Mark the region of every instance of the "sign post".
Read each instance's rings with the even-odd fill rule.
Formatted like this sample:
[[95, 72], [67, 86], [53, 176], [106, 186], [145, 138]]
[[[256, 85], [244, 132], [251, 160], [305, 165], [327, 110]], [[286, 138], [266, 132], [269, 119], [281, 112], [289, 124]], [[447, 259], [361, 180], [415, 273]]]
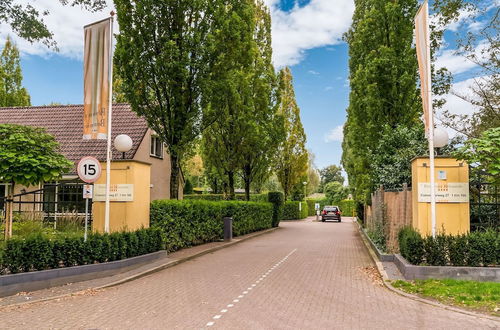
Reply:
[[88, 207], [89, 199], [92, 199], [93, 197], [93, 186], [91, 185], [84, 185], [83, 193], [83, 197], [85, 200], [85, 224], [84, 239], [85, 243], [87, 241], [88, 225]]
[[[92, 183], [96, 181], [100, 178], [102, 172], [102, 168], [99, 161], [95, 157], [88, 156], [81, 159], [78, 164], [77, 169], [78, 175], [81, 180], [87, 183]], [[83, 193], [83, 197], [85, 200], [85, 224], [84, 241], [87, 241], [88, 225], [88, 205], [89, 199], [93, 199], [93, 185], [89, 184], [84, 185]]]

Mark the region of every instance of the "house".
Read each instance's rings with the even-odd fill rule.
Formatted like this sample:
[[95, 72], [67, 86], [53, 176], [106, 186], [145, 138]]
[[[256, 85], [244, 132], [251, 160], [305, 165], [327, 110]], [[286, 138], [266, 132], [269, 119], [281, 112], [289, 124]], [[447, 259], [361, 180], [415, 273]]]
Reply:
[[[106, 161], [106, 140], [86, 140], [82, 139], [83, 129], [83, 105], [51, 105], [44, 106], [0, 108], [0, 124], [15, 124], [45, 128], [48, 133], [54, 136], [60, 145], [60, 152], [75, 164], [71, 170], [63, 175], [62, 182], [79, 182], [76, 171], [76, 164], [83, 156], [92, 156], [101, 161]], [[133, 144], [131, 150], [123, 154], [113, 149], [113, 160], [123, 159], [136, 161], [151, 164], [151, 185], [150, 196], [151, 200], [170, 198], [170, 158], [163, 145], [153, 131], [149, 129], [146, 121], [133, 112], [129, 104], [114, 104], [113, 108], [112, 127], [112, 139], [121, 134], [127, 134], [132, 138]], [[77, 186], [73, 189], [69, 186], [62, 191], [57, 192], [58, 200], [73, 200], [82, 206], [81, 187]], [[39, 189], [43, 189], [43, 185], [36, 187], [24, 187], [16, 185], [15, 194]], [[47, 200], [51, 197], [34, 194], [25, 198], [29, 199]], [[0, 183], [0, 203], [6, 192], [6, 183]], [[183, 181], [178, 192], [182, 196]]]

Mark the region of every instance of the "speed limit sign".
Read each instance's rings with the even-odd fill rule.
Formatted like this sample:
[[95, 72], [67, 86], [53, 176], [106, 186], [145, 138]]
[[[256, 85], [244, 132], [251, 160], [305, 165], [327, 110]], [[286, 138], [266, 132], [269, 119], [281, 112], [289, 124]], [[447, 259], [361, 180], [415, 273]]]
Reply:
[[88, 156], [81, 159], [78, 164], [77, 169], [78, 175], [81, 180], [87, 183], [92, 183], [96, 181], [100, 178], [102, 170], [100, 163], [95, 157]]

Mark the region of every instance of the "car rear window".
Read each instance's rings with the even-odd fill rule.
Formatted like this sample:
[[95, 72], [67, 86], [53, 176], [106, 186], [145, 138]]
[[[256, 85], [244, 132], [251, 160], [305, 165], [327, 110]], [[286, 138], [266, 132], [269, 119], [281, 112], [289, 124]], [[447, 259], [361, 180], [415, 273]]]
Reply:
[[325, 207], [324, 210], [327, 211], [337, 211], [338, 210], [337, 207]]

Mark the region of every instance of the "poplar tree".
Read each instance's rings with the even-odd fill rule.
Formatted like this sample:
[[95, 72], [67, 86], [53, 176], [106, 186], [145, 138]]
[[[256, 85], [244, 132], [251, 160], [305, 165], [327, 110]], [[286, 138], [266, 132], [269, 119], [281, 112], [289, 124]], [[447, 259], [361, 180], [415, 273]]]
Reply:
[[421, 111], [420, 97], [417, 84], [417, 62], [415, 50], [412, 46], [413, 38], [413, 19], [418, 7], [417, 0], [388, 1], [384, 0], [356, 0], [352, 26], [346, 34], [345, 39], [349, 45], [350, 101], [347, 111], [347, 120], [344, 129], [342, 164], [348, 175], [349, 183], [354, 189], [354, 197], [359, 202], [365, 202], [373, 188], [373, 174], [370, 160], [385, 129], [390, 131], [401, 125], [412, 126], [418, 122]]
[[129, 0], [114, 0], [121, 32], [117, 36], [117, 43], [115, 53], [115, 63], [118, 70], [117, 74], [122, 80], [122, 91], [134, 111], [145, 118], [150, 128], [154, 130], [166, 147], [170, 157], [171, 168], [170, 181], [170, 198], [178, 199], [181, 162], [192, 142], [199, 136], [205, 125], [202, 115], [202, 93], [208, 83], [207, 72], [212, 53], [209, 44], [213, 30], [215, 8], [219, 5], [219, 1], [206, 0], [164, 1], [145, 0], [140, 2]]
[[256, 52], [253, 58], [252, 88], [253, 108], [247, 115], [249, 125], [241, 153], [241, 173], [244, 184], [246, 199], [250, 200], [250, 189], [253, 183], [260, 187], [271, 174], [272, 166], [274, 162], [278, 145], [283, 138], [283, 129], [282, 117], [277, 113], [276, 90], [276, 76], [272, 61], [271, 15], [268, 8], [262, 1], [258, 0], [255, 4], [255, 15], [254, 40]]
[[25, 106], [30, 106], [30, 97], [26, 89], [22, 85], [22, 80], [23, 78], [20, 63], [19, 49], [12, 42], [9, 36], [0, 55], [0, 107]]
[[287, 66], [279, 72], [279, 108], [278, 112], [283, 116], [284, 138], [278, 147], [276, 165], [276, 174], [285, 194], [285, 200], [288, 198], [293, 187], [300, 182], [301, 178], [307, 175], [308, 155], [305, 145], [306, 141], [306, 136], [300, 118], [300, 110], [296, 102], [292, 74]]
[[218, 17], [213, 38], [214, 57], [210, 65], [210, 87], [207, 91], [205, 114], [206, 118], [214, 118], [214, 122], [210, 126], [203, 134], [203, 149], [204, 161], [208, 167], [214, 169], [222, 180], [228, 199], [234, 199], [235, 191], [235, 178], [240, 167], [242, 156], [242, 151], [252, 125], [248, 118], [254, 107], [252, 91], [253, 62], [256, 55], [256, 49], [253, 37], [255, 21], [253, 0], [227, 0], [224, 6], [220, 6], [216, 17]]

